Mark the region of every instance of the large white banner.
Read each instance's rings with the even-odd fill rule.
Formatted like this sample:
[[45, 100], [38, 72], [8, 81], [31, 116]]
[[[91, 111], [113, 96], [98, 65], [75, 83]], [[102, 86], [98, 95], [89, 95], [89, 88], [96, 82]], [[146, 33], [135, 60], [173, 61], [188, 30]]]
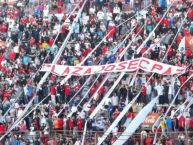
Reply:
[[144, 107], [137, 115], [134, 119], [129, 125], [126, 129], [121, 135], [113, 144], [114, 145], [121, 145], [125, 143], [128, 139], [137, 129], [146, 118], [146, 117], [152, 110], [154, 106], [158, 100], [159, 96], [158, 96], [155, 98]]
[[171, 75], [180, 74], [185, 71], [185, 68], [166, 64], [155, 61], [145, 58], [136, 58], [136, 59], [125, 61], [124, 61], [117, 63], [108, 64], [104, 65], [90, 66], [68, 66], [64, 65], [48, 64], [43, 64], [43, 65], [40, 71], [46, 72], [50, 72], [56, 75], [61, 76], [71, 75], [80, 76], [95, 74], [100, 73], [120, 72], [133, 72], [137, 70], [138, 69], [140, 69], [146, 72], [150, 72], [165, 75]]

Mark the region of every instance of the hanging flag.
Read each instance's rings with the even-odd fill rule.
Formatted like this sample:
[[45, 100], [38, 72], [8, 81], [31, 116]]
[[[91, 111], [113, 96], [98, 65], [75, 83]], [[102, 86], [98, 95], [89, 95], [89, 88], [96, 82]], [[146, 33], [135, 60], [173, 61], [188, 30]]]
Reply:
[[185, 52], [185, 37], [183, 37], [178, 47], [178, 50], [181, 52]]

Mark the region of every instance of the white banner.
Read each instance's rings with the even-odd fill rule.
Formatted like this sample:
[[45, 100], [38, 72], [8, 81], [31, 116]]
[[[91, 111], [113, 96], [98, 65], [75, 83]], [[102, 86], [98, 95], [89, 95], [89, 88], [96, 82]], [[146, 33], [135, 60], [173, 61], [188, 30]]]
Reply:
[[165, 75], [171, 75], [180, 74], [185, 71], [185, 68], [166, 64], [155, 61], [145, 58], [136, 58], [136, 59], [125, 61], [117, 63], [108, 64], [104, 65], [90, 66], [68, 66], [64, 65], [48, 64], [43, 64], [43, 65], [40, 71], [46, 72], [50, 72], [56, 75], [61, 76], [71, 75], [80, 76], [95, 74], [101, 73], [120, 72], [133, 72], [139, 69], [140, 69], [146, 72], [150, 72]]
[[146, 118], [146, 117], [152, 110], [154, 106], [158, 100], [159, 96], [158, 96], [155, 98], [140, 111], [134, 119], [129, 125], [126, 129], [121, 135], [113, 144], [114, 145], [121, 145], [125, 143], [128, 139], [136, 130]]

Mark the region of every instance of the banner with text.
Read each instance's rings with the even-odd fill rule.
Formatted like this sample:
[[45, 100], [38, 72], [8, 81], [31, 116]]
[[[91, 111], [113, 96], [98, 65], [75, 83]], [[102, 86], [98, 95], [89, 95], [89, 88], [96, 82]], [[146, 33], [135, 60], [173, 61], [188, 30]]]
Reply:
[[46, 72], [50, 72], [56, 75], [61, 76], [71, 75], [80, 76], [95, 74], [100, 73], [122, 72], [133, 72], [137, 70], [138, 69], [140, 69], [146, 72], [150, 72], [165, 75], [171, 75], [180, 74], [184, 72], [185, 72], [185, 68], [166, 64], [155, 61], [145, 58], [136, 58], [136, 59], [109, 64], [104, 65], [90, 66], [69, 66], [65, 65], [49, 64], [43, 64], [43, 65], [40, 71]]

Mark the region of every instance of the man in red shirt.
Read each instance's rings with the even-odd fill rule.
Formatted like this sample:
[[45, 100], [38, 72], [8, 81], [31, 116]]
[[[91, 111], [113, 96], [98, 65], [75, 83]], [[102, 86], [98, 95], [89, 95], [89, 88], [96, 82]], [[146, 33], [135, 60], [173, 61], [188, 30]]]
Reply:
[[192, 117], [190, 118], [189, 119], [188, 126], [189, 128], [190, 136], [193, 136], [193, 117]]
[[52, 46], [54, 43], [54, 38], [50, 38], [49, 41], [48, 45], [49, 43], [49, 46]]
[[120, 112], [117, 107], [115, 111], [113, 114], [113, 118], [115, 119], [119, 116]]
[[145, 139], [145, 145], [152, 145], [153, 141], [152, 137], [150, 135], [149, 133]]
[[68, 122], [67, 126], [68, 125], [69, 132], [71, 136], [72, 134], [72, 133], [74, 126], [74, 122], [73, 124], [74, 120], [73, 119], [75, 118], [72, 118], [74, 117], [69, 118], [67, 122]]
[[146, 87], [144, 83], [142, 84], [141, 93], [141, 103], [146, 103], [146, 94], [147, 96], [146, 91]]
[[185, 117], [182, 115], [181, 115], [178, 120], [179, 131], [184, 131], [185, 123]]
[[187, 49], [185, 53], [187, 60], [189, 60], [191, 58], [192, 54], [192, 50], [188, 48]]
[[103, 96], [106, 90], [105, 91], [105, 86], [102, 86], [99, 91], [100, 95]]
[[183, 32], [184, 34], [184, 36], [188, 36], [189, 35], [189, 31], [188, 28], [185, 28]]
[[105, 45], [104, 45], [101, 50], [102, 52], [102, 54], [106, 54], [108, 51], [108, 47]]
[[193, 8], [190, 8], [188, 11], [188, 15], [187, 15], [190, 20], [192, 20], [193, 18]]
[[5, 125], [2, 123], [0, 123], [0, 134], [4, 134], [5, 132]]
[[173, 54], [173, 48], [169, 47], [168, 50], [168, 56], [167, 57], [168, 61], [172, 58]]
[[81, 88], [81, 84], [79, 83], [75, 83], [74, 89], [76, 92]]
[[182, 39], [183, 38], [181, 33], [180, 32], [177, 36], [176, 41], [177, 44], [179, 45]]
[[117, 139], [116, 135], [115, 137], [114, 135], [111, 139], [111, 144], [113, 144]]
[[63, 125], [64, 123], [62, 118], [58, 118], [58, 125], [60, 130], [63, 130]]
[[78, 133], [81, 135], [83, 128], [83, 120], [79, 117], [81, 116], [78, 116], [77, 121], [77, 125]]
[[7, 26], [4, 22], [1, 26], [0, 30], [2, 33], [6, 33], [8, 28], [7, 27]]

